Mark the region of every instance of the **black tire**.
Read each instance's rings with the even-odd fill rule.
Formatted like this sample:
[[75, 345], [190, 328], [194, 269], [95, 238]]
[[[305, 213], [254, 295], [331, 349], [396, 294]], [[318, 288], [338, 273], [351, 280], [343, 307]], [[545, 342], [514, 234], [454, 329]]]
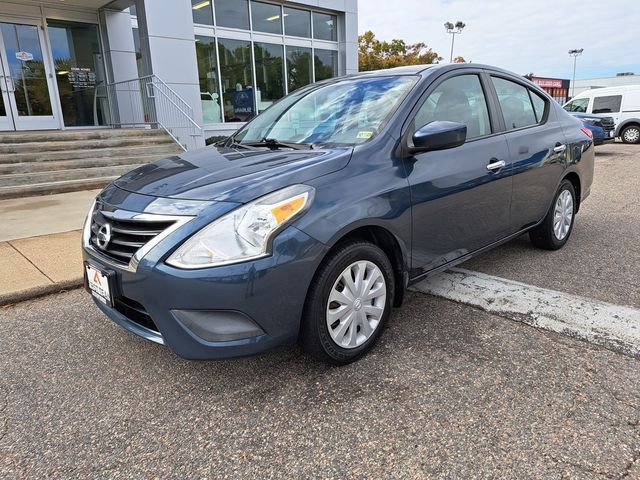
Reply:
[[[571, 234], [575, 220], [575, 216], [577, 203], [575, 190], [573, 184], [568, 180], [564, 180], [561, 184], [554, 198], [553, 202], [549, 211], [541, 224], [536, 227], [529, 232], [530, 239], [534, 246], [542, 249], [551, 250], [557, 250], [563, 247], [567, 242]], [[568, 231], [562, 240], [558, 239], [554, 231], [554, 218], [556, 203], [558, 198], [564, 191], [568, 191], [571, 195], [573, 202], [573, 213]]]
[[[392, 266], [386, 254], [376, 245], [363, 241], [347, 241], [337, 246], [324, 260], [316, 273], [309, 290], [301, 324], [300, 342], [303, 349], [317, 359], [323, 362], [338, 365], [348, 364], [359, 358], [372, 348], [384, 327], [389, 317], [393, 303], [394, 286], [394, 276]], [[334, 284], [345, 269], [355, 262], [363, 260], [371, 262], [380, 269], [385, 281], [386, 289], [386, 296], [384, 309], [377, 327], [365, 342], [354, 348], [343, 348], [336, 343], [330, 335], [326, 320], [328, 299]]]
[[624, 143], [631, 144], [640, 144], [640, 126], [636, 125], [630, 125], [626, 127], [621, 131], [620, 137]]

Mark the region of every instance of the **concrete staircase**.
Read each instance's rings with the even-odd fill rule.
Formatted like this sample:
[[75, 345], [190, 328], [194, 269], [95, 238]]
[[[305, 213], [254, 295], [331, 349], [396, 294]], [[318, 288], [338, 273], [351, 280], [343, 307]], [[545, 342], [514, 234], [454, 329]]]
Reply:
[[0, 199], [14, 198], [100, 188], [127, 172], [141, 165], [166, 156], [173, 155], [183, 151], [162, 129], [96, 129], [94, 130], [18, 132], [0, 133]]

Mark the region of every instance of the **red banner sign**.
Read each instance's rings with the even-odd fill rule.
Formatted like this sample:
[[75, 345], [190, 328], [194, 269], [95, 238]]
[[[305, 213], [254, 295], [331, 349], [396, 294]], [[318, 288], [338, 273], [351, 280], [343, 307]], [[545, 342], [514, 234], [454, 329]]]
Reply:
[[532, 82], [544, 88], [562, 88], [563, 84], [562, 83], [562, 79], [554, 79], [548, 78], [532, 77]]

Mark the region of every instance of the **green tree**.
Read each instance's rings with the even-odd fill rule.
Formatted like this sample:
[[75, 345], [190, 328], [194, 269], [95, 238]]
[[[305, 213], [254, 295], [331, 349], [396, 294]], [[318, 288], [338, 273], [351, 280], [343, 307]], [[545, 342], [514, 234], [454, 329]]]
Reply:
[[404, 40], [398, 39], [392, 39], [391, 42], [378, 40], [372, 31], [368, 31], [359, 37], [359, 71], [366, 71], [391, 68], [400, 66], [438, 63], [442, 58], [424, 43], [407, 44]]

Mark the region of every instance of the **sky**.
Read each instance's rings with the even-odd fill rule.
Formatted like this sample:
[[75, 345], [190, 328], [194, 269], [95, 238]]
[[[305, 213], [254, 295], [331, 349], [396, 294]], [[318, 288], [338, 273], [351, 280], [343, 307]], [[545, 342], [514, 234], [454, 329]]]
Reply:
[[460, 55], [468, 61], [493, 65], [524, 75], [531, 72], [535, 75], [571, 79], [573, 72], [573, 61], [567, 50], [583, 48], [584, 52], [577, 60], [576, 79], [612, 76], [619, 72], [634, 72], [640, 75], [640, 0], [358, 0], [359, 34], [371, 29], [379, 40], [403, 39], [408, 43], [424, 42], [448, 62], [451, 48], [451, 35], [447, 34], [443, 25], [446, 21], [467, 23], [463, 33], [455, 36], [454, 57]]

